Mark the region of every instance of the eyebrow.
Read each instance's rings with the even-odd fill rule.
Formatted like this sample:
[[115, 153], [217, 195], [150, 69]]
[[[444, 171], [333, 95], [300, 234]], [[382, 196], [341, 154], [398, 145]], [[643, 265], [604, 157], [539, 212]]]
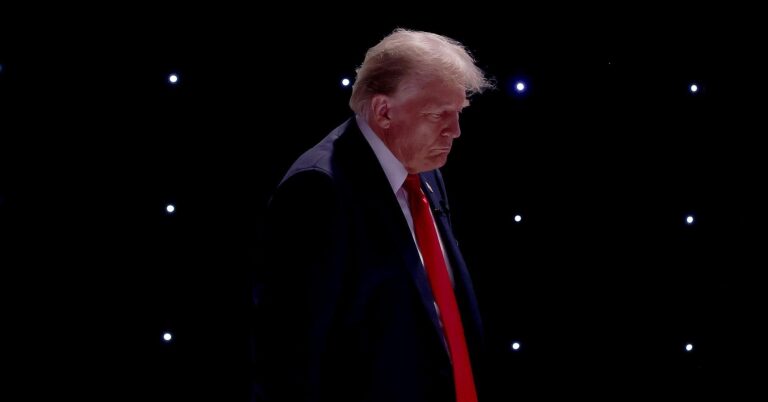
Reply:
[[[442, 104], [436, 107], [439, 109], [442, 110], [453, 110], [453, 106], [448, 104]], [[460, 111], [464, 108], [469, 107], [470, 103], [469, 99], [465, 98], [459, 110]]]

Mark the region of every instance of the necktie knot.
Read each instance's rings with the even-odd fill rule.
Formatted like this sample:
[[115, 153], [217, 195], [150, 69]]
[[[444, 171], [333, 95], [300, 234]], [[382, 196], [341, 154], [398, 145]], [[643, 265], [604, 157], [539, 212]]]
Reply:
[[410, 195], [419, 193], [421, 188], [421, 183], [420, 178], [418, 174], [408, 174], [405, 181], [405, 185], [406, 189]]
[[[407, 192], [407, 197], [412, 216], [414, 216], [414, 219], [419, 219], [418, 215], [425, 214], [428, 216], [429, 205], [421, 188], [421, 181], [418, 174], [409, 174], [406, 178], [404, 185], [405, 189]], [[429, 219], [431, 220], [431, 215]]]

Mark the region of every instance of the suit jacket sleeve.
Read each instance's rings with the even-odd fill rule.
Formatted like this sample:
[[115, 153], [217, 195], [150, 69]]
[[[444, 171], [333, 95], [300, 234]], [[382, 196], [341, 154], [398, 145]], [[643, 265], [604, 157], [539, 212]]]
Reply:
[[268, 401], [313, 401], [324, 393], [321, 388], [327, 381], [322, 377], [332, 360], [326, 347], [340, 293], [343, 262], [339, 239], [344, 224], [340, 221], [333, 181], [327, 173], [319, 170], [307, 170], [292, 175], [284, 181], [271, 199], [266, 220], [263, 269], [264, 283], [261, 312], [264, 319], [257, 329], [263, 338], [263, 391]]

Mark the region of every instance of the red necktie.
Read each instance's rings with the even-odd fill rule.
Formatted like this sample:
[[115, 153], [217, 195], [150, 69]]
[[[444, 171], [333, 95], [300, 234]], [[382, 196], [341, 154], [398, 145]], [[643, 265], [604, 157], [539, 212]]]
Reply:
[[430, 210], [429, 202], [421, 189], [419, 174], [409, 174], [405, 182], [416, 239], [420, 250], [430, 283], [433, 295], [439, 311], [452, 362], [457, 402], [476, 402], [477, 398], [472, 371], [461, 319], [455, 296]]

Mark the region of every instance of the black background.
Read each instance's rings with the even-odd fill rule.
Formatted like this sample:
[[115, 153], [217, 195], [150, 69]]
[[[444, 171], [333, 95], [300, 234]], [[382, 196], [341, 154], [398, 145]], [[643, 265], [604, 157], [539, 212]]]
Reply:
[[[252, 388], [248, 364], [250, 320], [259, 311], [251, 305], [250, 274], [258, 268], [259, 232], [268, 195], [293, 160], [349, 116], [349, 91], [339, 80], [352, 77], [366, 50], [396, 27], [436, 31], [464, 42], [499, 89], [476, 97], [461, 119], [463, 131], [444, 170], [457, 236], [471, 270], [496, 361], [491, 383], [499, 400], [543, 400], [566, 397], [621, 399], [667, 395], [684, 400], [756, 392], [764, 380], [765, 224], [764, 73], [762, 27], [749, 10], [671, 13], [666, 10], [498, 10], [493, 8], [454, 10], [449, 18], [433, 13], [390, 12], [372, 17], [356, 8], [327, 8], [332, 18], [309, 18], [319, 12], [299, 5], [270, 10], [251, 8], [99, 10], [89, 18], [57, 18], [57, 10], [16, 21], [10, 12], [0, 42], [0, 214], [4, 359], [16, 384], [31, 398], [46, 392], [110, 400], [124, 395], [162, 400], [248, 400]], [[510, 90], [518, 78], [528, 82], [523, 96]], [[167, 83], [169, 73], [180, 74], [177, 86]], [[173, 332], [173, 343], [162, 342], [164, 331]], [[510, 351], [512, 340], [522, 343], [521, 351]], [[164, 211], [169, 202], [178, 208], [171, 216]], [[696, 217], [693, 225], [684, 224], [688, 213]]]

